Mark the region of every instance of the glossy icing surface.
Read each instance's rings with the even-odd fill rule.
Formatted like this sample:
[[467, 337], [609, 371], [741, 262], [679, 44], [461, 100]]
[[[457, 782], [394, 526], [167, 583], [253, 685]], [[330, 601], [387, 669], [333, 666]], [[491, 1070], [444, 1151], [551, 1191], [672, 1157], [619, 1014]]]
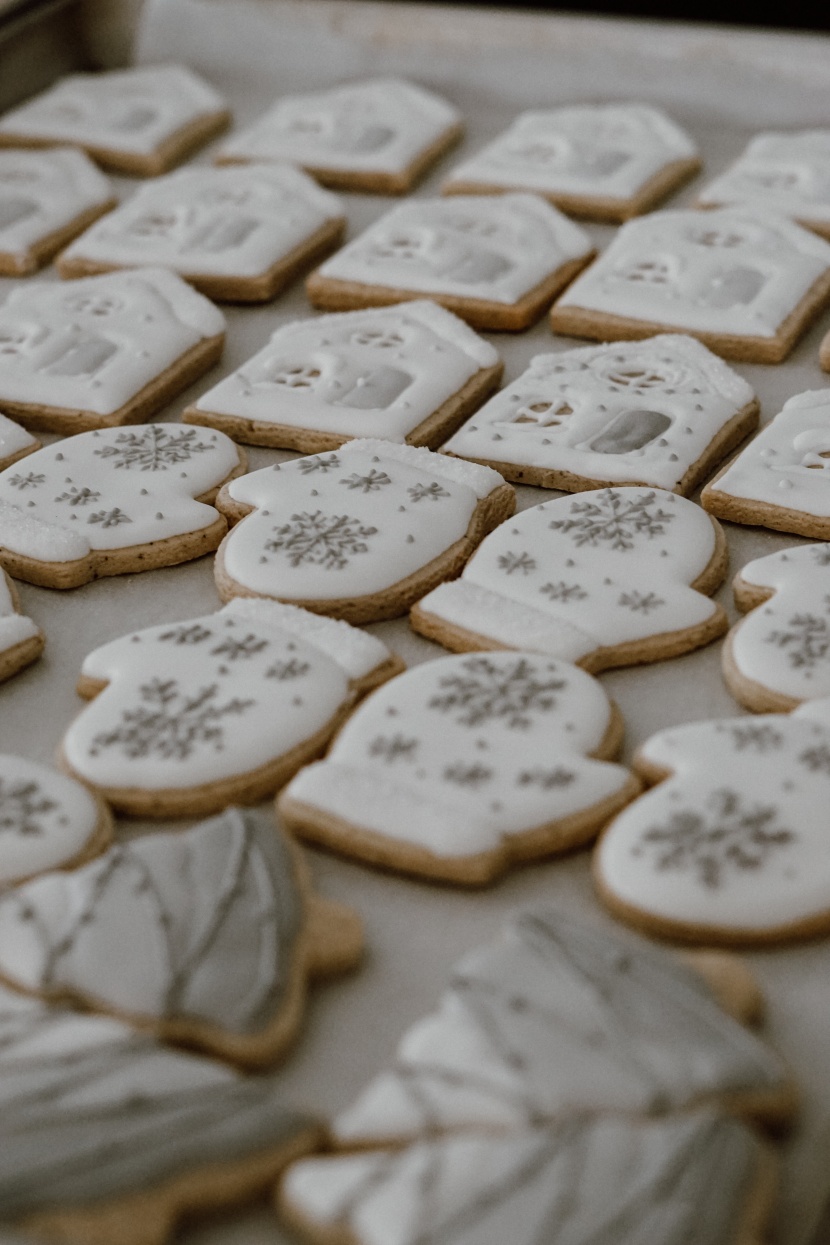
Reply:
[[16, 611], [7, 579], [4, 574], [0, 573], [0, 660], [7, 651], [39, 634], [39, 629], [32, 619]]
[[95, 550], [118, 549], [198, 531], [212, 525], [218, 517], [214, 507], [194, 499], [217, 487], [240, 462], [235, 444], [223, 434], [209, 429], [191, 429], [172, 424], [150, 424], [76, 434], [36, 452], [0, 473], [0, 545], [13, 552], [42, 561], [61, 563], [83, 557]]
[[5, 884], [44, 870], [55, 868], [77, 856], [89, 841], [99, 822], [99, 811], [95, 800], [83, 785], [47, 767], [18, 756], [0, 753], [0, 884]]
[[97, 276], [70, 282], [41, 282], [16, 285], [0, 309], [0, 399], [30, 404], [91, 411], [104, 416], [113, 413], [196, 344], [223, 333], [226, 322], [217, 308], [173, 273], [161, 268]]
[[768, 132], [754, 136], [738, 159], [700, 192], [699, 201], [703, 204], [747, 204], [796, 219], [830, 225], [830, 129], [782, 133]]
[[479, 501], [504, 483], [499, 475], [488, 468], [449, 459], [424, 449], [368, 439], [349, 442], [336, 452], [304, 457], [263, 469], [232, 481], [228, 488], [232, 500], [254, 507], [254, 512], [232, 529], [223, 545], [225, 570], [233, 580], [258, 594], [296, 600], [345, 598], [379, 592], [421, 569], [464, 536]]
[[297, 169], [287, 165], [253, 165], [240, 168], [191, 167], [149, 181], [115, 211], [95, 223], [63, 252], [65, 259], [142, 266], [163, 266], [185, 274], [209, 274], [223, 276], [258, 276], [283, 259], [328, 222], [344, 216], [343, 203]]
[[567, 471], [584, 478], [625, 483], [632, 480], [672, 490], [727, 422], [754, 398], [752, 389], [742, 378], [696, 340], [680, 335], [662, 335], [640, 342], [610, 344], [536, 356], [526, 371], [477, 411], [443, 448], [462, 457]]
[[72, 769], [96, 787], [150, 790], [195, 787], [248, 773], [279, 758], [320, 732], [352, 698], [351, 678], [363, 676], [390, 656], [383, 643], [343, 623], [309, 618], [305, 612], [273, 602], [233, 602], [214, 614], [133, 632], [96, 649], [83, 663], [83, 676], [109, 684], [70, 725], [62, 747]]
[[244, 160], [288, 160], [307, 167], [362, 172], [402, 172], [420, 153], [460, 120], [459, 112], [441, 97], [409, 82], [391, 78], [352, 83], [322, 91], [284, 96], [251, 126], [237, 134], [223, 145], [221, 157]]
[[66, 226], [87, 210], [104, 203], [113, 196], [110, 182], [82, 152], [71, 148], [42, 150], [0, 149], [0, 251], [25, 259], [33, 244]]
[[528, 111], [519, 115], [509, 129], [476, 154], [454, 168], [447, 182], [468, 181], [547, 192], [559, 192], [586, 197], [630, 198], [669, 162], [696, 157], [697, 150], [693, 140], [662, 111], [642, 104], [582, 105], [543, 111]]
[[35, 438], [18, 424], [0, 413], [0, 464], [35, 446], [37, 442]]
[[234, 1033], [251, 1033], [266, 1028], [280, 1010], [293, 973], [296, 942], [303, 923], [303, 902], [287, 845], [265, 818], [233, 808], [189, 830], [148, 835], [110, 848], [104, 855], [74, 871], [51, 873], [0, 894], [0, 971], [12, 982], [34, 991], [73, 991], [95, 1006], [154, 1019], [183, 1019], [210, 1024]]
[[504, 196], [460, 196], [449, 199], [416, 199], [396, 206], [328, 260], [318, 270], [322, 277], [421, 292], [479, 298], [511, 306], [568, 261], [588, 255], [593, 247], [587, 234], [545, 201], [535, 195], [513, 194]]
[[530, 648], [573, 662], [596, 650], [683, 629], [711, 618], [717, 608], [709, 598], [689, 587], [709, 564], [715, 552], [715, 531], [707, 515], [695, 504], [664, 490], [622, 487], [577, 493], [537, 505], [506, 521], [483, 541], [458, 580], [440, 586], [418, 603], [421, 609], [441, 619], [511, 647]]
[[0, 133], [81, 145], [95, 146], [145, 155], [153, 153], [160, 144], [183, 126], [201, 116], [224, 110], [225, 102], [217, 92], [188, 68], [178, 65], [135, 66], [103, 73], [69, 75], [46, 91], [0, 117]]
[[385, 440], [400, 442], [482, 368], [494, 367], [499, 361], [497, 351], [452, 313], [424, 299], [394, 307], [336, 314], [294, 322], [276, 330], [265, 348], [197, 400], [197, 409], [264, 422], [358, 437], [382, 434]]
[[302, 769], [287, 789], [287, 795], [404, 844], [413, 843], [439, 856], [458, 857], [494, 850], [503, 838], [566, 818], [613, 796], [628, 784], [630, 774], [621, 766], [589, 758], [600, 747], [610, 726], [610, 703], [597, 681], [574, 667], [530, 654], [497, 653], [443, 658], [419, 665], [380, 689], [362, 705], [338, 735], [326, 760]]
[[687, 329], [765, 338], [774, 337], [781, 324], [830, 266], [830, 245], [794, 223], [772, 213], [746, 208], [726, 208], [703, 213], [695, 211], [663, 211], [624, 223], [600, 258], [567, 289], [557, 304]]

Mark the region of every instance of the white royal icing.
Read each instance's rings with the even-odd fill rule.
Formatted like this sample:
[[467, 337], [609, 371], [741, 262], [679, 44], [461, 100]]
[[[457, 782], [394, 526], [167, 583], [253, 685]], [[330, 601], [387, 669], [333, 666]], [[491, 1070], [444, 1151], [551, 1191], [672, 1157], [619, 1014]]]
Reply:
[[457, 109], [435, 94], [402, 79], [376, 79], [344, 85], [327, 90], [283, 97], [251, 126], [230, 138], [222, 147], [220, 159], [247, 160], [287, 160], [311, 169], [390, 173], [404, 172], [413, 161], [461, 119]]
[[738, 159], [700, 192], [700, 205], [744, 204], [769, 210], [805, 222], [830, 226], [830, 130], [808, 130], [800, 132], [764, 133], [755, 136]]
[[772, 339], [786, 318], [802, 300], [816, 281], [830, 269], [830, 244], [785, 218], [759, 211], [729, 208], [703, 213], [695, 211], [665, 211], [638, 218], [623, 225], [601, 257], [569, 287], [556, 306], [583, 308], [594, 312], [693, 330]]
[[96, 649], [83, 661], [83, 675], [109, 684], [72, 723], [64, 739], [64, 753], [73, 771], [95, 786], [149, 791], [195, 787], [248, 773], [290, 752], [323, 730], [352, 699], [351, 679], [362, 677], [389, 658], [384, 644], [339, 622], [311, 619], [305, 612], [270, 602], [233, 602], [214, 614], [134, 632]]
[[830, 710], [826, 700], [812, 703], [817, 711], [689, 724], [657, 733], [640, 749], [644, 760], [672, 775], [634, 802], [613, 821], [597, 848], [596, 865], [602, 887], [615, 899], [642, 913], [702, 932], [709, 928], [737, 933], [784, 932], [808, 920], [830, 916], [830, 860], [827, 853], [826, 808], [830, 792]]
[[577, 661], [599, 650], [688, 628], [710, 620], [718, 608], [709, 598], [689, 587], [709, 565], [715, 550], [716, 535], [711, 520], [698, 506], [670, 492], [623, 486], [561, 497], [523, 511], [489, 534], [465, 567], [460, 579], [439, 586], [419, 602], [418, 610], [510, 648], [531, 648], [570, 661]]
[[640, 342], [601, 345], [534, 357], [527, 371], [485, 404], [442, 448], [463, 457], [569, 472], [583, 478], [622, 483], [633, 481], [673, 490], [719, 432], [754, 397], [752, 387], [700, 343], [682, 335], [663, 335]]
[[241, 168], [193, 167], [150, 180], [116, 210], [96, 222], [63, 252], [63, 259], [109, 264], [165, 266], [185, 275], [202, 274], [255, 277], [269, 270], [319, 231], [327, 222], [344, 217], [342, 202], [292, 166], [253, 165]]
[[8, 581], [4, 574], [0, 571], [0, 662], [9, 650], [28, 640], [41, 634], [39, 629], [31, 619], [16, 611]]
[[113, 1019], [82, 1015], [0, 988], [0, 1216], [5, 1222], [47, 1210], [98, 1203], [125, 1193], [144, 1193], [181, 1172], [275, 1148], [312, 1124], [309, 1119], [286, 1107], [276, 1078], [244, 1077], [211, 1060], [167, 1048]]
[[120, 549], [203, 530], [217, 521], [215, 508], [194, 499], [215, 489], [239, 465], [238, 448], [225, 434], [207, 429], [193, 429], [174, 424], [151, 424], [79, 433], [40, 450], [0, 472], [0, 546], [25, 557], [57, 563], [79, 559], [96, 550]]
[[10, 754], [0, 754], [0, 884], [6, 884], [61, 865], [73, 859], [84, 849], [98, 827], [100, 816], [98, 803], [83, 785], [47, 767]]
[[552, 193], [628, 200], [669, 163], [694, 158], [698, 152], [692, 139], [662, 111], [642, 104], [586, 104], [545, 111], [529, 111], [521, 114], [501, 136], [453, 169], [447, 184], [450, 188], [454, 182], [473, 182]]
[[321, 277], [414, 291], [482, 299], [511, 306], [564, 264], [589, 255], [593, 246], [587, 234], [546, 201], [534, 195], [514, 194], [502, 196], [469, 196], [412, 200], [398, 205], [323, 264], [318, 271]]
[[112, 199], [112, 188], [109, 181], [83, 152], [71, 148], [46, 150], [0, 149], [0, 252], [10, 254], [24, 261], [35, 244], [68, 225], [82, 214]]
[[740, 578], [745, 584], [773, 590], [770, 598], [750, 612], [732, 631], [730, 637], [731, 657], [740, 674], [772, 691], [799, 701], [830, 696], [830, 544], [812, 544], [791, 548], [750, 562], [741, 569]]
[[0, 971], [13, 983], [33, 991], [74, 992], [99, 1009], [162, 1020], [188, 1018], [244, 1035], [268, 1028], [294, 983], [296, 943], [303, 925], [303, 903], [287, 843], [264, 818], [233, 808], [189, 830], [148, 835], [115, 846], [92, 862], [73, 871], [51, 873], [0, 893]]
[[225, 326], [224, 317], [212, 303], [171, 272], [161, 268], [101, 275], [70, 282], [38, 282], [16, 285], [0, 309], [0, 399], [34, 405], [89, 411], [102, 416], [112, 414], [201, 341], [221, 335]]
[[703, 979], [677, 956], [618, 929], [608, 931], [588, 926], [551, 906], [539, 906], [512, 916], [498, 941], [473, 950], [459, 962], [436, 1011], [417, 1022], [404, 1034], [391, 1067], [377, 1075], [332, 1124], [333, 1135], [341, 1145], [361, 1145], [467, 1129], [518, 1129], [576, 1112], [622, 1112], [639, 1115], [684, 1109], [702, 1099], [755, 1093], [785, 1086], [788, 1075], [778, 1057], [715, 1002]]
[[707, 489], [717, 493], [796, 511], [822, 519], [830, 516], [830, 388], [802, 393], [790, 398], [781, 410]]
[[102, 73], [69, 75], [47, 91], [0, 117], [0, 134], [104, 148], [144, 155], [152, 154], [167, 139], [184, 126], [200, 117], [224, 110], [225, 102], [217, 92], [188, 68], [175, 65], [134, 67]]
[[340, 435], [345, 439], [381, 434], [385, 440], [400, 442], [482, 369], [495, 367], [500, 360], [496, 351], [461, 320], [437, 304], [424, 300], [393, 307], [343, 313], [295, 322], [277, 329], [265, 348], [197, 400], [197, 410]]
[[460, 858], [498, 851], [509, 837], [572, 817], [623, 792], [630, 780], [626, 768], [590, 758], [602, 745], [611, 723], [610, 703], [599, 683], [577, 668], [532, 654], [510, 652], [447, 657], [419, 665], [372, 694], [339, 733], [326, 760], [302, 769], [286, 790], [286, 796], [402, 843], [414, 843], [439, 857]]
[[505, 483], [495, 471], [421, 449], [367, 438], [350, 442], [335, 452], [304, 457], [247, 474], [229, 483], [228, 492], [234, 501], [254, 508], [254, 512], [231, 530], [223, 545], [224, 567], [231, 580], [257, 594], [291, 600], [322, 600], [364, 596], [381, 592], [423, 568], [464, 537], [479, 501]]
[[578, 1117], [505, 1135], [427, 1139], [405, 1149], [301, 1159], [289, 1168], [282, 1183], [282, 1198], [319, 1238], [347, 1239], [357, 1245], [500, 1245], [530, 1245], [554, 1240], [565, 1245], [660, 1245], [723, 1245], [743, 1217], [756, 1177], [762, 1142], [744, 1123], [709, 1111], [652, 1120]]
[[26, 452], [36, 448], [39, 443], [35, 438], [19, 425], [0, 413], [0, 470], [11, 460], [17, 459]]

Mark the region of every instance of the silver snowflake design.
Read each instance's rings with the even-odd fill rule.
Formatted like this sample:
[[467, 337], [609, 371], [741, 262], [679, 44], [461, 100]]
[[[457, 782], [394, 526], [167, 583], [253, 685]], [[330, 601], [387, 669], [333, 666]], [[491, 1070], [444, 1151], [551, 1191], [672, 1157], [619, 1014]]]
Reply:
[[139, 432], [123, 432], [118, 434], [115, 443], [94, 451], [96, 455], [109, 460], [115, 469], [147, 471], [166, 471], [172, 466], [186, 462], [197, 454], [211, 451], [215, 448], [213, 444], [197, 440], [196, 429], [184, 429], [173, 432], [159, 425], [149, 425]]
[[240, 640], [232, 636], [226, 636], [219, 645], [210, 650], [211, 655], [220, 657], [233, 661], [248, 659], [257, 655], [269, 646], [269, 641], [258, 637], [250, 632], [247, 636]]
[[749, 723], [731, 726], [729, 732], [735, 746], [738, 751], [749, 749], [762, 753], [772, 752], [779, 749], [783, 742], [783, 737], [780, 731], [769, 725]]
[[294, 658], [273, 663], [265, 672], [264, 677], [271, 678], [281, 681], [290, 681], [305, 676], [311, 669], [310, 663]]
[[[765, 638], [766, 642], [785, 650], [790, 666], [795, 669], [812, 668], [825, 658], [830, 647], [830, 626], [826, 617], [819, 617], [811, 613], [797, 613], [788, 620], [786, 629], [770, 631]], [[825, 597], [825, 603], [830, 605], [830, 597]]]
[[631, 497], [611, 488], [597, 494], [598, 500], [589, 502], [571, 502], [571, 518], [551, 521], [548, 527], [570, 535], [576, 545], [596, 547], [607, 545], [612, 549], [621, 551], [633, 549], [638, 536], [650, 540], [665, 534], [666, 527], [676, 516], [672, 513], [662, 509], [655, 503], [655, 492], [649, 492]]
[[568, 602], [585, 600], [590, 594], [578, 584], [566, 584], [563, 580], [556, 583], [549, 582], [540, 587], [539, 592], [546, 596], [552, 601]]
[[102, 528], [107, 528], [133, 522], [120, 508], [116, 507], [108, 511], [98, 511], [88, 517], [87, 522], [91, 524], [100, 524]]
[[473, 727], [492, 721], [501, 721], [510, 729], [525, 729], [530, 726], [534, 715], [548, 711], [556, 705], [555, 693], [566, 687], [566, 680], [553, 676], [540, 678], [535, 665], [522, 656], [506, 667], [485, 656], [467, 659], [462, 666], [463, 673], [446, 676], [440, 680], [439, 686], [444, 691], [428, 700], [428, 708], [453, 715], [457, 723]]
[[210, 745], [218, 752], [224, 747], [225, 733], [222, 720], [227, 717], [240, 717], [255, 701], [233, 698], [223, 703], [217, 703], [218, 687], [214, 684], [202, 688], [192, 695], [182, 691], [177, 679], [161, 680], [156, 678], [138, 688], [142, 704], [135, 708], [123, 711], [121, 723], [112, 730], [101, 732], [93, 738], [90, 753], [95, 756], [105, 749], [119, 749], [129, 760], [157, 756], [164, 759], [186, 760], [199, 745]]
[[525, 576], [537, 567], [536, 560], [525, 552], [518, 554], [508, 551], [498, 557], [497, 566], [508, 575], [518, 572]]
[[396, 734], [392, 736], [377, 736], [369, 745], [368, 751], [370, 756], [378, 758], [388, 764], [393, 763], [400, 759], [408, 761], [414, 760], [418, 747], [418, 740], [412, 737], [407, 738], [400, 734]]
[[393, 483], [387, 473], [372, 469], [364, 475], [355, 472], [349, 477], [341, 479], [340, 483], [345, 485], [350, 489], [360, 489], [364, 494], [378, 490]]
[[341, 461], [337, 454], [332, 453], [328, 455], [320, 455], [309, 458], [301, 459], [298, 464], [300, 472], [305, 475], [320, 472], [326, 475], [329, 471], [341, 468]]
[[347, 566], [350, 558], [369, 551], [368, 539], [377, 534], [378, 528], [361, 524], [359, 520], [346, 515], [326, 515], [321, 510], [312, 513], [303, 512], [292, 515], [290, 521], [274, 529], [274, 536], [265, 543], [265, 550], [285, 553], [291, 566], [295, 568], [305, 565], [317, 565], [327, 570], [338, 570]]
[[56, 503], [64, 502], [72, 506], [85, 506], [99, 499], [101, 495], [100, 492], [91, 489], [87, 487], [81, 487], [71, 486], [69, 490], [64, 492], [55, 498]]
[[37, 487], [44, 483], [46, 479], [45, 474], [29, 472], [25, 475], [16, 474], [9, 478], [9, 484], [13, 487], [23, 491], [29, 488]]
[[537, 786], [544, 790], [549, 790], [570, 785], [575, 780], [576, 776], [574, 772], [563, 767], [558, 766], [548, 770], [537, 768], [521, 771], [516, 780], [517, 786]]
[[0, 835], [5, 833], [27, 837], [40, 836], [45, 832], [40, 817], [58, 807], [55, 801], [45, 797], [39, 784], [34, 781], [13, 782], [9, 783], [0, 778]]
[[681, 810], [671, 814], [665, 824], [649, 827], [641, 836], [641, 843], [649, 848], [656, 848], [655, 866], [659, 871], [693, 872], [702, 886], [712, 890], [721, 887], [729, 873], [760, 870], [772, 853], [791, 844], [797, 837], [792, 831], [778, 824], [778, 810], [774, 805], [746, 804], [739, 793], [728, 787], [711, 792], [702, 807]]
[[442, 776], [445, 781], [459, 786], [477, 789], [488, 782], [493, 777], [493, 770], [478, 763], [468, 764], [457, 762], [444, 769]]
[[408, 496], [413, 503], [416, 503], [426, 499], [436, 501], [450, 496], [450, 492], [443, 488], [438, 482], [433, 482], [428, 485], [420, 483], [415, 484], [407, 489]]
[[641, 613], [645, 615], [665, 604], [665, 599], [658, 597], [653, 591], [643, 594], [636, 590], [621, 594], [618, 600], [618, 605], [626, 608], [633, 612]]
[[830, 744], [820, 744], [815, 747], [807, 749], [798, 756], [798, 761], [810, 771], [816, 773], [823, 773], [830, 776]]
[[202, 643], [214, 637], [214, 632], [200, 624], [182, 624], [160, 634], [158, 638], [159, 642], [172, 643], [176, 645], [194, 645]]

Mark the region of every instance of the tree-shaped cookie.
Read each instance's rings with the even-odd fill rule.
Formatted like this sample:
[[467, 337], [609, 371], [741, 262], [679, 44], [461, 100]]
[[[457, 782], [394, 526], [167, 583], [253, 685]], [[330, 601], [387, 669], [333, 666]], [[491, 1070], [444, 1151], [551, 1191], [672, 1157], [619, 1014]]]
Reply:
[[830, 539], [830, 389], [805, 392], [790, 398], [774, 418], [702, 491], [701, 503], [710, 513], [737, 523], [761, 526], [820, 539]]
[[73, 282], [36, 282], [16, 285], [0, 308], [0, 409], [29, 428], [66, 434], [145, 421], [219, 360], [224, 342], [225, 319], [215, 306], [170, 270], [145, 268], [139, 271], [110, 273]]
[[52, 1001], [67, 1000], [123, 1019], [168, 1041], [211, 1051], [245, 1067], [273, 1063], [292, 1040], [301, 1022], [308, 978], [351, 968], [362, 953], [361, 921], [352, 910], [314, 895], [300, 853], [264, 816], [232, 808], [192, 829], [145, 836], [110, 848], [104, 855], [74, 871], [50, 873], [0, 894], [0, 976], [14, 986]]
[[217, 427], [242, 442], [293, 449], [308, 454], [336, 449], [351, 438], [381, 436], [385, 440], [435, 448], [497, 387], [503, 368], [495, 349], [452, 313], [424, 299], [398, 307], [370, 309], [303, 320], [280, 326], [263, 349], [198, 399], [182, 413], [185, 422]]
[[9, 678], [38, 659], [43, 651], [46, 637], [34, 621], [21, 612], [17, 592], [11, 579], [0, 568], [0, 683]]
[[46, 870], [76, 867], [102, 852], [112, 840], [112, 823], [107, 807], [80, 783], [26, 758], [0, 753], [0, 886], [21, 881]]
[[529, 649], [573, 662], [590, 671], [663, 659], [700, 647], [728, 629], [725, 611], [707, 596], [721, 584], [728, 560], [722, 529], [695, 504], [665, 490], [620, 487], [567, 496], [527, 509], [491, 534], [468, 563], [459, 579], [439, 586], [415, 605], [410, 618], [414, 629], [454, 650], [501, 648]]
[[259, 596], [282, 600], [359, 624], [399, 616], [429, 588], [458, 573], [482, 538], [515, 510], [514, 490], [494, 471], [423, 449], [372, 439], [351, 441], [335, 452], [296, 459], [254, 472], [226, 486], [216, 504], [231, 522], [242, 519], [222, 543], [216, 558], [215, 578], [221, 597]]
[[191, 560], [217, 548], [228, 526], [212, 504], [221, 485], [244, 469], [242, 451], [222, 432], [170, 424], [152, 424], [82, 433], [42, 449], [0, 473], [0, 563], [14, 575], [29, 582], [53, 588], [73, 588], [100, 577], [147, 570]]
[[180, 1219], [241, 1203], [264, 1191], [286, 1163], [316, 1145], [321, 1129], [311, 1117], [290, 1107], [278, 1079], [244, 1076], [212, 1060], [171, 1049], [113, 1019], [57, 1008], [0, 986], [0, 1221], [36, 1239], [91, 1245], [113, 1239], [124, 1245], [163, 1245]]
[[743, 705], [756, 712], [788, 712], [803, 701], [830, 696], [830, 544], [798, 546], [754, 560], [743, 567], [733, 582], [736, 604], [748, 615], [731, 630], [723, 650], [723, 673], [730, 690]]
[[572, 666], [533, 654], [512, 652], [442, 658], [416, 667], [376, 692], [341, 730], [326, 760], [303, 769], [280, 797], [279, 810], [287, 825], [301, 837], [406, 873], [464, 884], [488, 883], [514, 863], [577, 847], [593, 838], [602, 824], [636, 794], [638, 786], [624, 767], [607, 762], [619, 752], [622, 728], [618, 712], [595, 679]]
[[[793, 1084], [780, 1058], [731, 1014], [744, 993], [749, 998], [754, 987], [739, 959], [721, 952], [699, 953], [683, 958], [621, 930], [591, 927], [548, 904], [528, 909], [509, 919], [500, 938], [471, 952], [459, 961], [437, 1009], [405, 1032], [391, 1066], [377, 1074], [331, 1125], [331, 1138], [338, 1148], [360, 1148], [457, 1132], [521, 1129], [583, 1112], [642, 1115], [685, 1110], [701, 1101], [713, 1102], [752, 1118], [779, 1124], [792, 1114], [796, 1101]], [[749, 1018], [744, 1004], [738, 1015]]]
[[636, 800], [611, 823], [597, 847], [594, 860], [595, 880], [601, 897], [616, 915], [651, 933], [690, 942], [761, 945], [828, 932], [830, 928], [830, 858], [827, 851], [826, 807], [830, 794], [830, 700], [804, 703], [792, 716], [774, 715], [692, 723], [660, 732], [640, 747], [634, 766], [647, 781], [660, 784]]
[[254, 803], [271, 794], [320, 752], [361, 694], [398, 671], [400, 664], [379, 640], [342, 623], [273, 602], [239, 600], [213, 614], [134, 632], [101, 646], [85, 659], [79, 684], [80, 694], [95, 698], [66, 731], [62, 754], [69, 769], [122, 811], [145, 816], [184, 816], [217, 811], [232, 802]]

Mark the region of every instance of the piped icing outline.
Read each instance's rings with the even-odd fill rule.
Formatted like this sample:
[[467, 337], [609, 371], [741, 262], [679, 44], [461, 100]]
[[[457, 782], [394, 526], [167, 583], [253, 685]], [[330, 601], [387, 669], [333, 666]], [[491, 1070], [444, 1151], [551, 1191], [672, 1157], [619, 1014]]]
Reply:
[[73, 222], [95, 210], [114, 203], [112, 184], [82, 151], [72, 147], [31, 150], [0, 147], [0, 256], [10, 256], [20, 272], [33, 271], [37, 264], [35, 254], [38, 244], [71, 226]]
[[698, 197], [699, 206], [748, 205], [789, 217], [825, 235], [830, 231], [830, 129], [806, 129], [793, 132], [764, 132], [753, 136], [737, 159], [703, 188]]

